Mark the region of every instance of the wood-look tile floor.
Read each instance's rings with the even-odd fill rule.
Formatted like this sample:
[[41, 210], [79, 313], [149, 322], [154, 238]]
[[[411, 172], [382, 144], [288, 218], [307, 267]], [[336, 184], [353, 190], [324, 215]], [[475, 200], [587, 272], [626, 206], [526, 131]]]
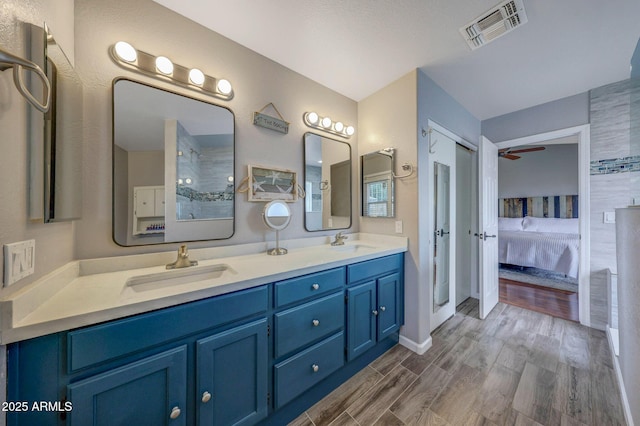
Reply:
[[588, 328], [574, 322], [500, 303], [484, 321], [478, 319], [478, 300], [469, 299], [458, 306], [458, 313], [432, 333], [433, 345], [424, 355], [418, 355], [399, 345], [395, 346], [292, 422], [294, 426], [349, 425], [361, 426], [382, 425], [542, 425], [565, 426], [591, 425], [598, 426], [625, 425], [624, 418], [608, 343], [604, 332]]

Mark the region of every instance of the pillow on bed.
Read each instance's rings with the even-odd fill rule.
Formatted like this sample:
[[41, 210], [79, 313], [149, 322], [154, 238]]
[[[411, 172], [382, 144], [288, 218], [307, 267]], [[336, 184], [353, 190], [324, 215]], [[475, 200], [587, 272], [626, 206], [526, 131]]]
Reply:
[[539, 218], [526, 216], [523, 221], [523, 230], [531, 232], [540, 232], [563, 233], [579, 234], [578, 218]]
[[523, 231], [523, 218], [518, 218], [498, 217], [498, 229], [501, 231]]

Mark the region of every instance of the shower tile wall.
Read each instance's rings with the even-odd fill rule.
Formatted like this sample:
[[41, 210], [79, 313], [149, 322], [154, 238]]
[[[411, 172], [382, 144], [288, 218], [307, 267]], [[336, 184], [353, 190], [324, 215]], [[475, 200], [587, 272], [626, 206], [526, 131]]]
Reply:
[[602, 223], [604, 212], [627, 206], [632, 203], [632, 182], [638, 182], [637, 152], [630, 152], [630, 106], [632, 97], [637, 100], [640, 88], [631, 84], [631, 79], [594, 89], [590, 93], [591, 149], [590, 153], [591, 167], [590, 185], [591, 231], [591, 325], [596, 328], [604, 328], [607, 322], [606, 312], [607, 294], [606, 283], [604, 270], [609, 269], [615, 274], [617, 270], [615, 246], [615, 225]]

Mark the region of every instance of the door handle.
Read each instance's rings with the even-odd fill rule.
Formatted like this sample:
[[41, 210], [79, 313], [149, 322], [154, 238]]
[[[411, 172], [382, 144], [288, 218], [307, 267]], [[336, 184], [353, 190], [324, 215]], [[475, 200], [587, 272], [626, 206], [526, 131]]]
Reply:
[[485, 241], [487, 238], [495, 238], [498, 236], [494, 235], [488, 235], [485, 231], [483, 236], [480, 236], [481, 239], [482, 237]]
[[441, 228], [440, 233], [441, 236], [448, 235], [451, 233], [449, 232], [445, 232], [443, 228], [442, 230]]

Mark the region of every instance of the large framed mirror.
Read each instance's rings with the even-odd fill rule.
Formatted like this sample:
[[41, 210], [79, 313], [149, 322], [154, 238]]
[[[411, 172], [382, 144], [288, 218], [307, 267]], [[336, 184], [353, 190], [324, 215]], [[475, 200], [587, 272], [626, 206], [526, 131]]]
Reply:
[[305, 230], [310, 231], [315, 231], [350, 228], [352, 221], [351, 148], [349, 144], [312, 133], [305, 133], [304, 138], [305, 172]]
[[113, 83], [113, 234], [115, 243], [125, 246], [230, 238], [234, 232], [234, 181], [235, 127], [233, 113], [226, 108], [126, 79], [118, 78]]
[[394, 171], [394, 149], [388, 148], [361, 156], [362, 210], [362, 216], [367, 217], [385, 217], [383, 218], [395, 217]]

